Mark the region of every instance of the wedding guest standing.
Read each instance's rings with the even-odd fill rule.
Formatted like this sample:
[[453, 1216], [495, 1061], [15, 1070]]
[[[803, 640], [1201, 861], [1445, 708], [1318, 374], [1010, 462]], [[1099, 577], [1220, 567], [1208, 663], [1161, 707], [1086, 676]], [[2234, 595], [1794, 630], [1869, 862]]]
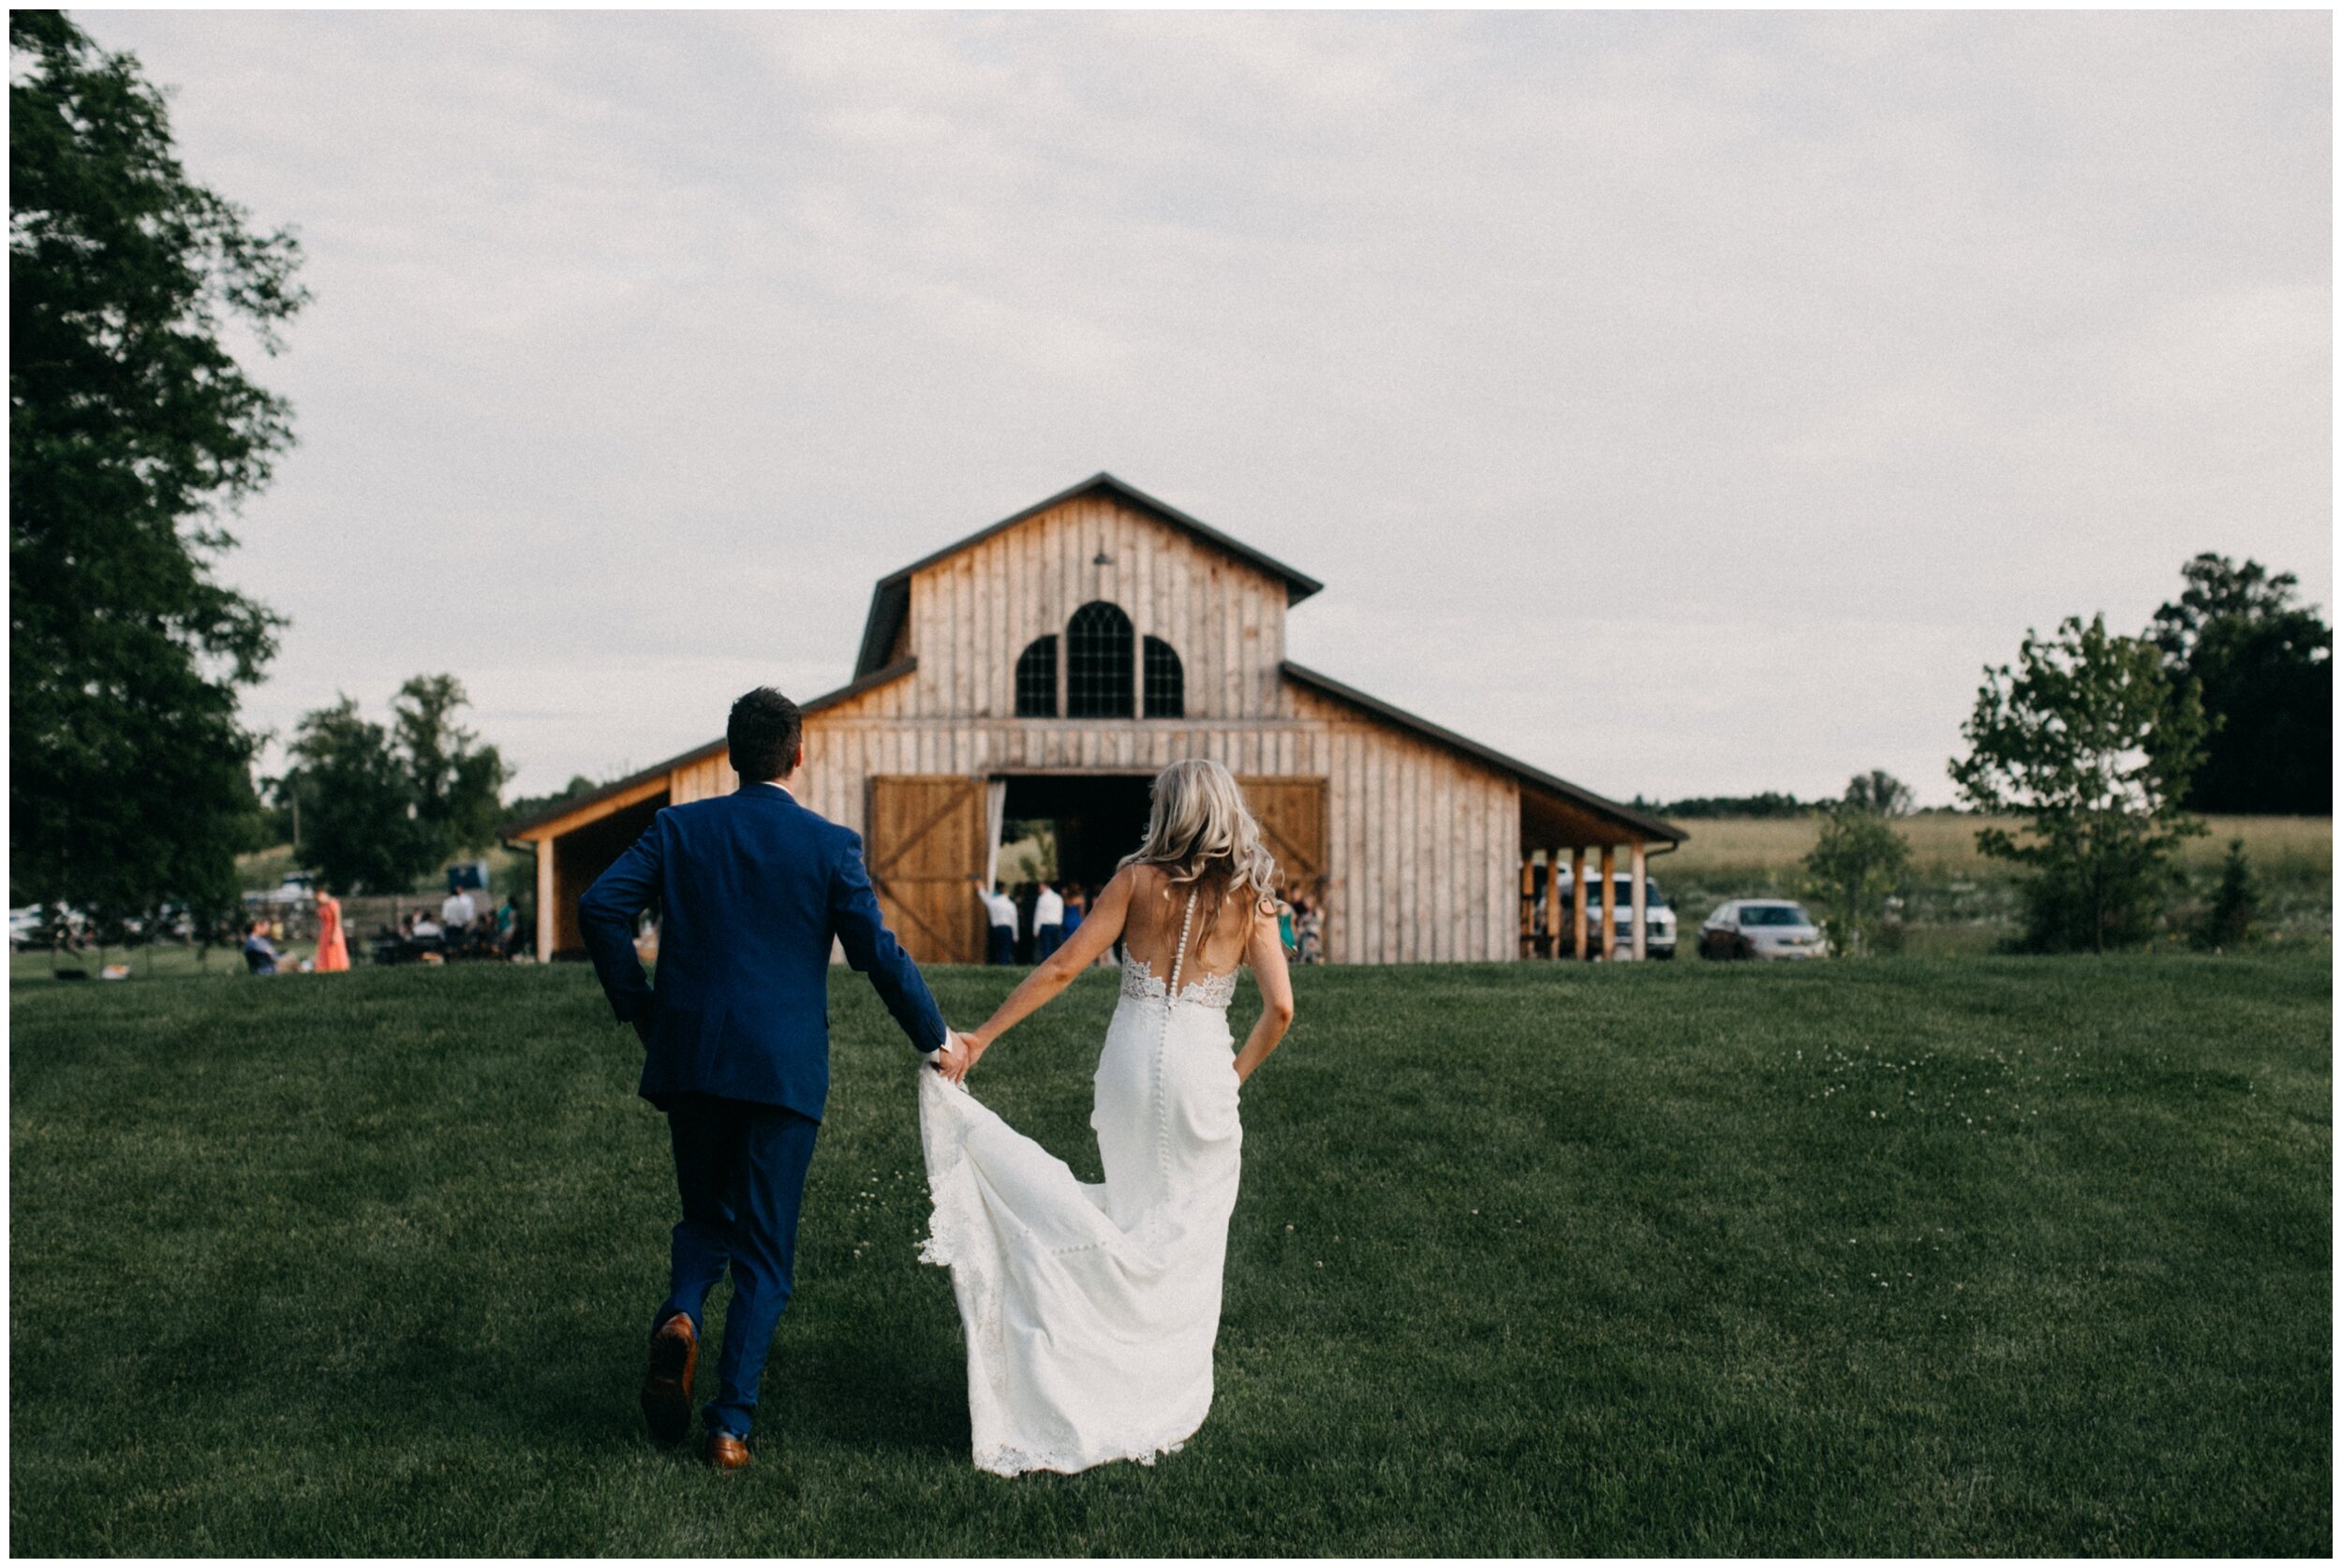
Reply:
[[1298, 962], [1305, 964], [1315, 964], [1322, 961], [1323, 913], [1315, 902], [1306, 897], [1295, 900], [1295, 926], [1298, 950]]
[[1061, 888], [1064, 904], [1062, 939], [1070, 940], [1078, 929], [1086, 912], [1086, 900], [1082, 888], [1077, 883], [1063, 883]]
[[337, 899], [328, 891], [319, 889], [316, 897], [319, 929], [314, 967], [318, 972], [339, 972], [348, 970], [349, 965], [342, 909]]
[[1006, 895], [1004, 884], [996, 882], [987, 893], [979, 882], [977, 895], [986, 908], [988, 925], [987, 964], [995, 966], [1014, 965], [1017, 929], [1017, 910], [1015, 903]]
[[1033, 928], [1036, 961], [1045, 961], [1057, 949], [1065, 935], [1065, 901], [1055, 884], [1044, 881], [1038, 888], [1033, 906]]
[[1036, 894], [1033, 883], [1027, 881], [1018, 883], [1013, 895], [1013, 901], [1018, 912], [1017, 938], [1014, 952], [1015, 962], [1029, 964], [1035, 961], [1032, 954], [1034, 926], [1033, 914]]
[[477, 917], [476, 904], [467, 891], [458, 888], [452, 891], [441, 906], [440, 924], [448, 932], [460, 932], [469, 927]]

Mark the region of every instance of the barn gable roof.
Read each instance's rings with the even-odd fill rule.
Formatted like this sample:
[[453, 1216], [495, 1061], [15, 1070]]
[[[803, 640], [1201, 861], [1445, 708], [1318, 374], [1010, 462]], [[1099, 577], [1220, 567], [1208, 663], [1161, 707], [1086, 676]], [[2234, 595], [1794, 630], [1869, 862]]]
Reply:
[[1324, 584], [1123, 481], [1103, 470], [1071, 487], [897, 570], [876, 584], [855, 669], [857, 678], [879, 669], [885, 661], [908, 614], [910, 581], [913, 575], [1065, 502], [1094, 493], [1105, 493], [1285, 583], [1289, 606], [1320, 591]]
[[1586, 813], [1620, 823], [1646, 836], [1679, 845], [1689, 836], [1684, 831], [1662, 820], [1598, 795], [1318, 673], [1286, 659], [1280, 667], [1284, 675], [1300, 685], [1359, 708], [1374, 716], [1518, 777], [1525, 787], [1549, 793]]

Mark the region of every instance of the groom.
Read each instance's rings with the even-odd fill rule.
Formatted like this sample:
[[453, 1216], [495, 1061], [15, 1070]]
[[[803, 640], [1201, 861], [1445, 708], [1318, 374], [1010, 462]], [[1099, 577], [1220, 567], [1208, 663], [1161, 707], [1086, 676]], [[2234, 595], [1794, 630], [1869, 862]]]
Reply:
[[[691, 1389], [707, 1294], [728, 1267], [734, 1284], [719, 1369], [719, 1397], [704, 1409], [706, 1461], [721, 1471], [743, 1468], [763, 1361], [791, 1289], [800, 1199], [828, 1088], [827, 989], [833, 937], [855, 969], [866, 972], [915, 1047], [949, 1065], [960, 1056], [921, 976], [886, 927], [866, 871], [860, 836], [797, 804], [787, 784], [802, 758], [800, 710], [776, 690], [759, 688], [733, 706], [726, 735], [737, 792], [660, 810], [647, 833], [579, 898], [582, 934], [618, 1020], [633, 1026], [647, 1050], [639, 1093], [667, 1114], [683, 1216], [672, 1232], [671, 1292], [656, 1312], [641, 1404], [653, 1434], [671, 1444], [688, 1436]], [[662, 911], [657, 990], [647, 984], [632, 945], [636, 916], [654, 904]]]

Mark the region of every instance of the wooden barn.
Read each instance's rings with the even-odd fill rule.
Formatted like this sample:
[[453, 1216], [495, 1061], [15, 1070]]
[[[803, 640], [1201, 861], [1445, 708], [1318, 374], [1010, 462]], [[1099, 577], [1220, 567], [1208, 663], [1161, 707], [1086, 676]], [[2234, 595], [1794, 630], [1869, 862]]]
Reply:
[[[876, 584], [851, 683], [806, 702], [805, 763], [792, 786], [805, 806], [864, 833], [868, 868], [893, 928], [920, 962], [979, 962], [986, 934], [973, 883], [991, 875], [1004, 820], [1053, 820], [1060, 876], [1097, 886], [1143, 835], [1149, 777], [1180, 757], [1216, 757], [1239, 777], [1293, 892], [1323, 901], [1325, 957], [1333, 962], [1482, 960], [1529, 955], [1641, 956], [1644, 858], [1682, 842], [1682, 831], [1445, 730], [1285, 658], [1285, 615], [1322, 584], [1104, 473], [897, 570]], [[665, 807], [735, 789], [721, 738], [506, 829], [537, 849], [538, 953], [558, 958], [579, 953], [576, 897]], [[1607, 905], [1613, 864], [1633, 868], [1631, 908], [1579, 913], [1556, 932], [1543, 894], [1549, 868], [1567, 861], [1583, 888], [1591, 854]], [[707, 694], [718, 721], [735, 692]]]

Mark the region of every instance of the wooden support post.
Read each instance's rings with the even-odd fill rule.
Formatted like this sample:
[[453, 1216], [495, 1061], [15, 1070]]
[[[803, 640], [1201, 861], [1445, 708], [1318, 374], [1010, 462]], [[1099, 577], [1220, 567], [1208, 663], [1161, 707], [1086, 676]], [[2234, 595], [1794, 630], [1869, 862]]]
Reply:
[[556, 839], [541, 837], [535, 841], [536, 927], [535, 960], [540, 963], [549, 962], [552, 954], [555, 931], [555, 885], [554, 870]]
[[1631, 956], [1637, 960], [1646, 959], [1647, 894], [1645, 880], [1646, 855], [1644, 842], [1638, 840], [1632, 844], [1630, 852], [1631, 882]]
[[1605, 844], [1600, 851], [1600, 946], [1602, 958], [1608, 962], [1615, 957], [1615, 846]]
[[1547, 850], [1546, 919], [1545, 924], [1550, 945], [1550, 957], [1555, 961], [1561, 960], [1565, 954], [1563, 933], [1561, 896], [1562, 851], [1558, 847]]
[[1588, 957], [1588, 926], [1589, 913], [1586, 882], [1586, 854], [1583, 846], [1572, 849], [1574, 953], [1575, 959], [1582, 962]]
[[1519, 957], [1534, 957], [1534, 873], [1531, 854], [1524, 852], [1520, 860], [1519, 920]]

